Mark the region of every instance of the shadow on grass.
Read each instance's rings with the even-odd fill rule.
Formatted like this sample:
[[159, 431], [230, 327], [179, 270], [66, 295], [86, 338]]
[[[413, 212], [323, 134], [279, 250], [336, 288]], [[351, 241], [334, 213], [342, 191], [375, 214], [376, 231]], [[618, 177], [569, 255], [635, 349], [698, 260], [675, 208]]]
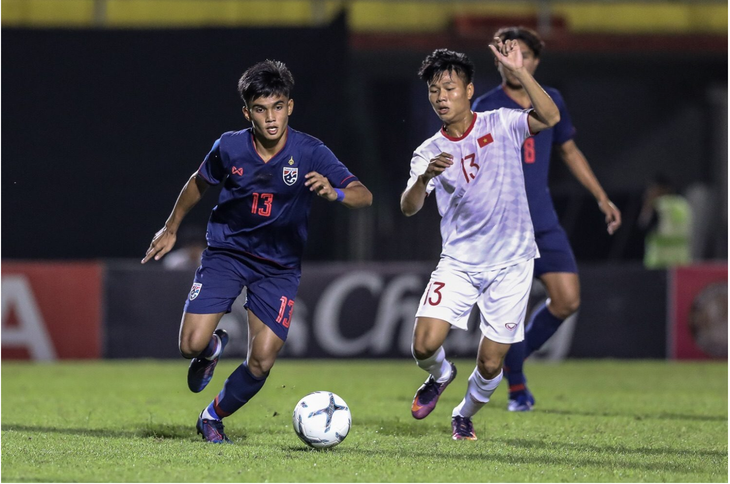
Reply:
[[536, 409], [535, 411], [540, 413], [572, 416], [609, 417], [629, 417], [638, 420], [650, 420], [654, 419], [663, 420], [682, 420], [705, 421], [728, 421], [728, 415], [700, 415], [678, 414], [667, 413], [649, 414], [642, 414], [644, 415], [630, 413], [608, 412], [592, 412], [568, 410], [550, 409]]
[[593, 452], [608, 455], [631, 454], [643, 457], [658, 456], [662, 456], [671, 459], [680, 456], [684, 457], [692, 455], [727, 458], [727, 452], [716, 450], [695, 450], [679, 449], [663, 447], [656, 447], [628, 448], [623, 446], [609, 445], [604, 446], [589, 444], [548, 441], [543, 441], [531, 439], [504, 439], [496, 438], [495, 441], [521, 448], [532, 449], [548, 449], [558, 452], [562, 451], [569, 452], [573, 451], [580, 452]]
[[[197, 442], [203, 440], [200, 436], [196, 434], [195, 427], [191, 426], [163, 424], [144, 424], [130, 430], [74, 428], [65, 428], [16, 424], [2, 424], [2, 431], [29, 432], [52, 433], [71, 435], [106, 438], [112, 437], [119, 438], [152, 438], [158, 440], [163, 440], [167, 439], [193, 441]], [[246, 440], [246, 435], [235, 435], [229, 435], [233, 440], [240, 441]]]
[[[640, 471], [686, 474], [694, 474], [698, 470], [690, 463], [675, 462], [682, 453], [670, 454], [676, 460], [672, 462], [654, 462], [628, 461], [624, 459], [609, 459], [600, 456], [596, 458], [566, 455], [564, 451], [557, 451], [538, 455], [498, 454], [488, 452], [494, 442], [490, 441], [480, 444], [472, 442], [455, 442], [454, 445], [471, 446], [470, 452], [437, 455], [430, 451], [403, 450], [400, 456], [452, 467], [456, 461], [464, 461], [477, 462], [485, 467], [491, 463], [495, 463], [510, 465], [538, 465], [552, 467], [576, 468], [619, 469], [630, 469]], [[382, 457], [382, 450], [357, 448], [342, 448], [340, 452], [376, 458]], [[711, 468], [707, 472], [713, 472]]]

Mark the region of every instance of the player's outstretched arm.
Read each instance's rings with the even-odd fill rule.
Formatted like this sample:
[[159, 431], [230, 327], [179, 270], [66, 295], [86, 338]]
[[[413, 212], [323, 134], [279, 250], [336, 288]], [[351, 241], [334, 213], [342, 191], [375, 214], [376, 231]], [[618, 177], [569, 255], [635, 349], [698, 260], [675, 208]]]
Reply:
[[592, 170], [587, 160], [576, 144], [572, 139], [560, 145], [559, 149], [560, 153], [567, 166], [579, 182], [593, 194], [597, 201], [600, 209], [604, 213], [608, 233], [612, 234], [620, 227], [622, 222], [620, 210], [611, 202]]
[[560, 113], [558, 107], [551, 98], [528, 71], [523, 66], [523, 59], [519, 44], [516, 40], [508, 40], [504, 42], [499, 38], [495, 36], [494, 43], [489, 46], [498, 61], [504, 68], [509, 70], [520, 82], [528, 95], [534, 109], [530, 114], [528, 121], [531, 133], [535, 133], [556, 125], [560, 120]]
[[372, 194], [360, 181], [354, 181], [348, 184], [345, 188], [339, 189], [333, 188], [327, 178], [317, 172], [313, 171], [305, 175], [305, 186], [309, 187], [310, 191], [314, 191], [319, 196], [329, 201], [339, 201], [348, 208], [355, 209], [372, 205]]
[[185, 215], [199, 202], [209, 185], [196, 171], [190, 178], [181, 191], [171, 213], [162, 229], [155, 234], [151, 243], [141, 263], [144, 264], [153, 258], [159, 260], [174, 247], [176, 240], [176, 233]]
[[409, 217], [417, 213], [423, 206], [427, 193], [426, 188], [431, 179], [441, 174], [447, 168], [453, 164], [453, 155], [446, 153], [441, 153], [431, 160], [425, 172], [417, 178], [416, 182], [405, 190], [402, 195], [400, 204], [402, 213]]

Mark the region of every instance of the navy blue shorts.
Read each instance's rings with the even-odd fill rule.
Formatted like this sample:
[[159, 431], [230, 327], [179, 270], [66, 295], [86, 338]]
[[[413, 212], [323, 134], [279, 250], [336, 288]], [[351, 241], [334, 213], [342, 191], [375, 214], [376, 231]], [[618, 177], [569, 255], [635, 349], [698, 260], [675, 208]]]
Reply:
[[559, 272], [574, 273], [578, 272], [577, 265], [567, 235], [564, 230], [559, 224], [552, 227], [535, 233], [536, 241], [540, 254], [540, 258], [535, 259], [534, 276], [536, 278], [546, 273], [555, 273]]
[[243, 287], [247, 286], [247, 299], [244, 307], [250, 310], [280, 338], [285, 341], [291, 321], [295, 297], [297, 293], [301, 274], [299, 270], [283, 268], [263, 260], [235, 252], [208, 247], [203, 253], [200, 266], [196, 271], [193, 285], [186, 301], [184, 312], [196, 314], [212, 314], [230, 311], [235, 299], [241, 294]]

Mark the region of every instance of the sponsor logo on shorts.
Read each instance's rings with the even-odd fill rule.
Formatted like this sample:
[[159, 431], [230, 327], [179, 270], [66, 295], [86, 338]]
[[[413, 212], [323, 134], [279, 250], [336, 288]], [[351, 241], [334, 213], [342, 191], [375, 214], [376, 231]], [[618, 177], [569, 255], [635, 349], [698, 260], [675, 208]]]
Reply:
[[298, 178], [298, 167], [283, 167], [283, 180], [288, 186], [292, 186], [296, 182]]
[[517, 323], [506, 323], [505, 326], [509, 331], [513, 331], [517, 326]]
[[191, 301], [195, 299], [199, 294], [201, 290], [202, 286], [202, 283], [193, 283], [190, 293], [189, 298]]

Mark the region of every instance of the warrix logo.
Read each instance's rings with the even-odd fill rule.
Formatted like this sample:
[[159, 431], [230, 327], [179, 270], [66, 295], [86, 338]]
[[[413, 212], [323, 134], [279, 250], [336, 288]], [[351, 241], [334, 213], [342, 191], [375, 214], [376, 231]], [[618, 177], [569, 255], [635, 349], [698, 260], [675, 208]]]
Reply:
[[508, 330], [512, 331], [516, 328], [517, 324], [515, 323], [506, 323], [505, 326]]
[[243, 170], [242, 166], [241, 168], [232, 167], [232, 174], [242, 176], [243, 174]]

